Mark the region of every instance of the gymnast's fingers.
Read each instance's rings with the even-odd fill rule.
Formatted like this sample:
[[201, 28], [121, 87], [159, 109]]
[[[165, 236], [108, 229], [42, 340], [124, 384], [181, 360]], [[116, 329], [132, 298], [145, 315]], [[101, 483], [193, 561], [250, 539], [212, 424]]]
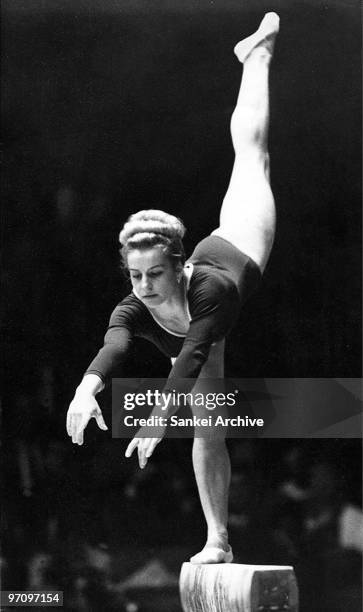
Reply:
[[77, 413], [74, 410], [72, 403], [71, 404], [68, 410], [66, 420], [66, 426], [67, 432], [70, 437], [73, 437], [73, 434], [75, 430], [77, 417]]
[[151, 438], [149, 442], [148, 447], [146, 450], [145, 456], [147, 459], [150, 458], [154, 451], [157, 444], [159, 444], [162, 438]]
[[135, 449], [138, 445], [140, 441], [140, 439], [138, 438], [134, 438], [129, 444], [126, 450], [125, 455], [125, 456], [129, 458], [132, 454]]
[[81, 420], [81, 415], [75, 415], [73, 416], [72, 425], [72, 442], [76, 444], [78, 444], [78, 436]]
[[105, 422], [102, 414], [100, 409], [99, 408], [96, 412], [96, 413], [94, 416], [96, 420], [97, 424], [100, 429], [105, 431], [109, 429], [108, 428]]
[[75, 423], [75, 415], [69, 411], [68, 410], [67, 419], [67, 432], [70, 437], [72, 437], [72, 442], [73, 440], [73, 435]]
[[138, 455], [139, 465], [142, 470], [145, 466], [146, 466], [147, 462], [146, 452], [148, 447], [149, 441], [151, 439], [141, 439], [138, 448]]
[[76, 443], [77, 432], [78, 428], [79, 415], [74, 414], [70, 414], [70, 429], [69, 434], [72, 439], [72, 443]]
[[68, 410], [66, 418], [66, 430], [68, 435], [71, 436], [71, 414], [69, 410]]
[[76, 437], [75, 441], [78, 445], [82, 445], [84, 440], [84, 431], [90, 419], [90, 415], [84, 414], [83, 413], [82, 418], [78, 420], [77, 427]]

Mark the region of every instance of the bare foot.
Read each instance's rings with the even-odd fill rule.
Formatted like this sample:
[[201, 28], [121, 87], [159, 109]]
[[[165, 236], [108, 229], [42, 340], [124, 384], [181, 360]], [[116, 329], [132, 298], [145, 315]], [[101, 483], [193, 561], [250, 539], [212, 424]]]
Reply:
[[234, 48], [234, 52], [239, 60], [239, 61], [243, 63], [254, 49], [258, 47], [263, 48], [268, 52], [272, 54], [276, 36], [279, 30], [279, 17], [275, 12], [270, 12], [265, 14], [258, 29], [255, 33], [239, 42]]
[[227, 563], [231, 563], [233, 559], [233, 553], [231, 548], [228, 544], [228, 550], [225, 550], [222, 548], [211, 546], [206, 545], [202, 551], [190, 558], [190, 562], [193, 564], [210, 564]]

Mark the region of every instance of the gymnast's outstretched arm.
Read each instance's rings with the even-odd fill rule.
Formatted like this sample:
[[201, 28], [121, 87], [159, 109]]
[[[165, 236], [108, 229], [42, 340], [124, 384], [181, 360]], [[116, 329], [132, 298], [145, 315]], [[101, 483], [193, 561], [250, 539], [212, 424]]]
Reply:
[[110, 378], [115, 370], [124, 362], [133, 339], [129, 317], [118, 306], [111, 315], [108, 329], [106, 333], [103, 346], [92, 361], [76, 391], [75, 395], [68, 409], [66, 422], [67, 432], [74, 443], [81, 445], [84, 440], [84, 431], [90, 419], [95, 418], [100, 429], [104, 430], [108, 429], [103, 418], [101, 410], [95, 396], [104, 389], [106, 383]]

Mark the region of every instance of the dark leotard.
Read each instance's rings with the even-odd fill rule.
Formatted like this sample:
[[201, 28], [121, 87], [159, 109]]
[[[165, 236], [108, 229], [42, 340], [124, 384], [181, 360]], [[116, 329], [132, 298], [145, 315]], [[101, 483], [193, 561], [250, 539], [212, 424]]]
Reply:
[[185, 337], [170, 333], [157, 323], [141, 300], [132, 293], [125, 298], [113, 311], [105, 338], [104, 345], [87, 369], [86, 374], [97, 374], [105, 383], [123, 362], [134, 337], [139, 337], [152, 341], [167, 357], [177, 357], [169, 376], [166, 388], [175, 388], [176, 379], [197, 378], [203, 365], [207, 359], [211, 345], [225, 337], [234, 325], [238, 317], [240, 308], [259, 283], [261, 275], [258, 265], [223, 238], [212, 235], [200, 242], [187, 262], [193, 264], [193, 270], [187, 294], [188, 305], [191, 318], [189, 329]]

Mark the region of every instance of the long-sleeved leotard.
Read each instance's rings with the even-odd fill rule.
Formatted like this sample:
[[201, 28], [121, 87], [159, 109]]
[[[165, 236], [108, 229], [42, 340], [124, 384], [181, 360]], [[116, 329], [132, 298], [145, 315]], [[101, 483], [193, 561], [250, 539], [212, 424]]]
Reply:
[[[190, 317], [190, 326], [186, 336], [177, 335], [164, 329], [156, 322], [147, 308], [135, 294], [131, 293], [117, 306], [112, 314], [106, 335], [104, 345], [85, 372], [97, 374], [105, 383], [123, 363], [134, 337], [139, 337], [152, 341], [167, 357], [177, 357], [169, 376], [165, 389], [176, 389], [177, 379], [197, 378], [208, 356], [211, 345], [227, 335], [237, 320], [241, 306], [256, 287], [261, 276], [258, 266], [249, 258], [224, 239], [214, 236], [209, 236], [198, 245], [187, 263], [193, 265], [193, 271], [190, 279], [187, 295]], [[187, 391], [184, 380], [183, 391]]]

